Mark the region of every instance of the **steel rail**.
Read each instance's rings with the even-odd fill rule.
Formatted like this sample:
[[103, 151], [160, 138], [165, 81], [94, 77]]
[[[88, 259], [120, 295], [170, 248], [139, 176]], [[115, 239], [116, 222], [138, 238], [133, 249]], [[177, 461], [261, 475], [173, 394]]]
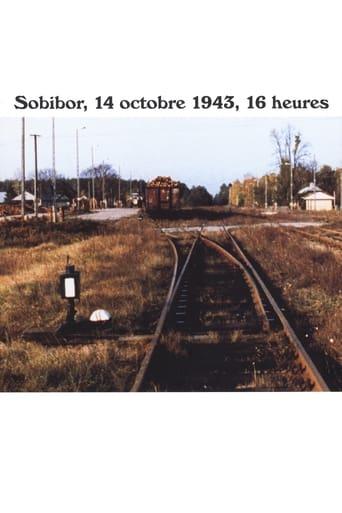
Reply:
[[323, 228], [322, 226], [318, 229], [322, 232], [325, 232], [330, 233], [341, 238], [342, 236], [342, 231], [335, 230], [326, 228]]
[[262, 279], [259, 274], [249, 260], [232, 234], [224, 226], [224, 231], [233, 244], [237, 252], [260, 286], [279, 319], [288, 338], [295, 348], [298, 359], [304, 368], [313, 385], [313, 390], [318, 391], [329, 391], [328, 386], [310, 357], [285, 316]]
[[190, 260], [198, 240], [198, 238], [194, 240], [182, 269], [176, 281], [179, 264], [179, 259], [177, 249], [172, 239], [168, 237], [167, 238], [172, 248], [174, 256], [174, 265], [172, 277], [170, 285], [163, 308], [150, 344], [148, 349], [145, 355], [132, 387], [131, 386], [130, 392], [136, 392], [140, 390], [142, 386], [155, 349], [158, 343], [164, 327], [166, 319], [175, 297], [175, 295], [181, 282], [183, 276]]
[[316, 233], [311, 233], [297, 228], [287, 227], [287, 230], [293, 233], [297, 233], [302, 235], [307, 238], [317, 240], [323, 244], [327, 246], [330, 246], [337, 249], [342, 250], [342, 240], [338, 240], [334, 239], [331, 237], [327, 236], [323, 236]]
[[261, 322], [264, 331], [268, 331], [270, 328], [269, 321], [257, 286], [253, 278], [244, 265], [229, 252], [218, 243], [206, 237], [202, 236], [201, 235], [201, 239], [204, 244], [213, 249], [236, 266], [242, 271], [244, 278], [250, 290], [253, 302], [258, 316]]

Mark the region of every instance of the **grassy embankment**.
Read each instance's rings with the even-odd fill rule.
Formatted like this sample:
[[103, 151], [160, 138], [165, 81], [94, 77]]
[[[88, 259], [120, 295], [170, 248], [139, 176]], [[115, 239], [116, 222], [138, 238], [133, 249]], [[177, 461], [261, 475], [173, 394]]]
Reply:
[[[333, 388], [342, 389], [342, 251], [333, 249], [302, 237], [299, 233], [283, 228], [260, 227], [256, 228], [242, 228], [234, 232], [248, 252], [257, 263], [273, 285], [275, 291], [284, 301], [288, 309], [288, 315], [308, 348], [316, 358], [331, 384]], [[335, 226], [339, 225], [338, 220], [333, 220]]]
[[3, 224], [0, 230], [0, 391], [87, 391], [128, 390], [144, 354], [146, 341], [105, 341], [80, 346], [46, 347], [36, 343], [22, 341], [21, 334], [26, 330], [42, 327], [56, 328], [65, 318], [65, 305], [57, 291], [58, 274], [64, 270], [67, 255], [81, 272], [82, 290], [80, 304], [76, 306], [79, 314], [86, 317], [95, 309], [101, 307], [111, 312], [115, 329], [119, 333], [151, 332], [161, 310], [171, 275], [172, 255], [167, 241], [157, 232], [149, 221], [140, 222], [134, 218], [115, 223], [99, 224], [92, 222], [73, 221], [52, 227], [47, 223]]

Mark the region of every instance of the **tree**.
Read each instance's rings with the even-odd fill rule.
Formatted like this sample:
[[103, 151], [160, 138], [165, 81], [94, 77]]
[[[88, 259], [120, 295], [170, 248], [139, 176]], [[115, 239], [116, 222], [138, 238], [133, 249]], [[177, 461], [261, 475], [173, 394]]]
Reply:
[[[81, 172], [81, 184], [83, 191], [81, 192], [86, 193], [86, 191], [89, 186], [89, 180], [94, 177], [95, 183], [95, 196], [98, 200], [102, 200], [106, 199], [110, 196], [113, 191], [114, 183], [114, 179], [118, 179], [119, 176], [116, 170], [112, 168], [111, 164], [102, 163], [94, 167], [90, 167], [86, 169]], [[120, 193], [121, 197], [121, 192], [125, 193], [123, 189]]]
[[180, 200], [181, 206], [185, 206], [188, 204], [188, 200], [190, 192], [190, 190], [186, 184], [182, 182], [179, 183], [180, 195]]
[[[52, 183], [55, 177], [55, 173], [53, 169], [49, 168], [45, 168], [40, 170], [39, 169], [38, 178], [39, 180], [44, 181], [50, 182]], [[56, 173], [56, 180], [62, 178], [64, 177], [60, 174]]]
[[271, 131], [271, 139], [273, 144], [276, 161], [280, 168], [283, 163], [292, 161], [293, 167], [296, 168], [301, 163], [303, 164], [310, 155], [309, 148], [309, 143], [302, 143], [302, 137], [300, 132], [295, 133], [295, 131], [293, 127], [289, 125], [287, 128], [280, 131], [274, 130]]
[[193, 186], [190, 191], [187, 202], [189, 206], [197, 207], [198, 206], [207, 206], [212, 205], [213, 200], [212, 196], [207, 190], [204, 186], [196, 186], [198, 187]]
[[301, 187], [302, 182], [307, 179], [308, 164], [308, 160], [310, 156], [308, 143], [303, 143], [300, 132], [295, 132], [294, 128], [289, 125], [286, 129], [280, 131], [274, 130], [271, 131], [271, 139], [273, 144], [276, 161], [280, 171], [279, 175], [277, 193], [277, 202], [281, 205], [288, 205], [290, 201], [290, 196], [291, 166], [292, 164], [293, 184], [293, 197]]
[[309, 185], [309, 183], [313, 181], [313, 166], [315, 166], [315, 162], [313, 160], [313, 162], [306, 165], [302, 164], [298, 165], [293, 175], [294, 187], [294, 195], [296, 195], [299, 190], [308, 185]]
[[328, 165], [323, 165], [320, 169], [316, 174], [316, 183], [321, 189], [329, 194], [333, 195], [336, 190], [337, 182], [336, 172]]
[[228, 202], [228, 197], [229, 191], [228, 184], [227, 186], [224, 182], [220, 187], [219, 193], [216, 194], [213, 201], [215, 205], [226, 205]]
[[16, 197], [18, 193], [18, 189], [15, 188], [15, 184], [12, 181], [6, 180], [5, 184], [6, 200], [7, 202], [11, 201], [14, 197]]

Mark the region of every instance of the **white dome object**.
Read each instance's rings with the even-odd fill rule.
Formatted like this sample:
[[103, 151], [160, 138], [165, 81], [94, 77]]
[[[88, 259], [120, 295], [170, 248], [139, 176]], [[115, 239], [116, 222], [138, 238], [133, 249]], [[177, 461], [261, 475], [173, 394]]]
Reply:
[[103, 309], [98, 309], [91, 313], [90, 320], [92, 322], [106, 322], [110, 320], [111, 320], [111, 314], [107, 311]]

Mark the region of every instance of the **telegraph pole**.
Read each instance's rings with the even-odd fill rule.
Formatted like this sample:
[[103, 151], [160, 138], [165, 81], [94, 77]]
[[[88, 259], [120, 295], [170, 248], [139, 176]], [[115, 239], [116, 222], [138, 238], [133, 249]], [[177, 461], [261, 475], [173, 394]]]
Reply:
[[21, 190], [21, 215], [24, 219], [25, 213], [25, 119], [23, 116], [22, 121], [22, 146], [21, 150], [22, 164], [22, 171]]
[[[76, 164], [77, 184], [77, 210], [79, 210], [80, 192], [80, 187], [79, 158], [79, 128], [76, 128]], [[84, 126], [80, 128], [82, 129], [86, 129], [86, 127]]]
[[267, 188], [268, 186], [267, 175], [265, 175], [265, 209], [269, 208], [268, 207], [268, 192]]
[[293, 210], [293, 170], [292, 163], [291, 152], [290, 154], [290, 209]]
[[121, 184], [120, 182], [121, 178], [120, 171], [120, 167], [119, 165], [118, 172], [118, 199], [119, 203], [118, 205], [120, 208], [120, 199], [121, 193], [120, 188], [121, 190]]
[[53, 195], [52, 216], [52, 220], [55, 224], [57, 218], [56, 215], [56, 174], [55, 153], [55, 120], [53, 116], [52, 121], [52, 171], [53, 175], [52, 179], [53, 187]]
[[293, 207], [293, 172], [291, 156], [291, 151], [289, 154], [289, 162], [284, 162], [283, 165], [285, 166], [289, 166], [290, 168], [290, 198], [289, 207], [291, 211]]
[[37, 219], [38, 215], [38, 165], [37, 144], [37, 138], [41, 136], [38, 134], [31, 134], [31, 135], [34, 139], [34, 148], [35, 168], [34, 191], [34, 198], [35, 196], [34, 203], [34, 214]]
[[95, 208], [95, 173], [94, 156], [94, 147], [93, 145], [91, 149], [92, 161], [92, 196], [93, 200], [92, 205], [93, 203], [93, 208]]
[[77, 185], [77, 190], [76, 194], [77, 196], [76, 200], [77, 204], [77, 212], [79, 209], [80, 187], [79, 167], [79, 140], [78, 127], [76, 130], [76, 165]]
[[105, 163], [103, 160], [102, 165], [102, 201], [104, 205], [105, 195]]
[[295, 137], [293, 153], [293, 165], [292, 167], [291, 147], [290, 145], [289, 147], [290, 167], [290, 186], [291, 206], [291, 210], [293, 210], [293, 166], [296, 167], [296, 158], [297, 150], [299, 146], [301, 141], [300, 134], [298, 133]]
[[316, 194], [317, 196], [316, 185], [316, 160], [314, 156], [313, 178], [314, 188], [314, 209], [316, 212], [317, 208], [317, 201]]

